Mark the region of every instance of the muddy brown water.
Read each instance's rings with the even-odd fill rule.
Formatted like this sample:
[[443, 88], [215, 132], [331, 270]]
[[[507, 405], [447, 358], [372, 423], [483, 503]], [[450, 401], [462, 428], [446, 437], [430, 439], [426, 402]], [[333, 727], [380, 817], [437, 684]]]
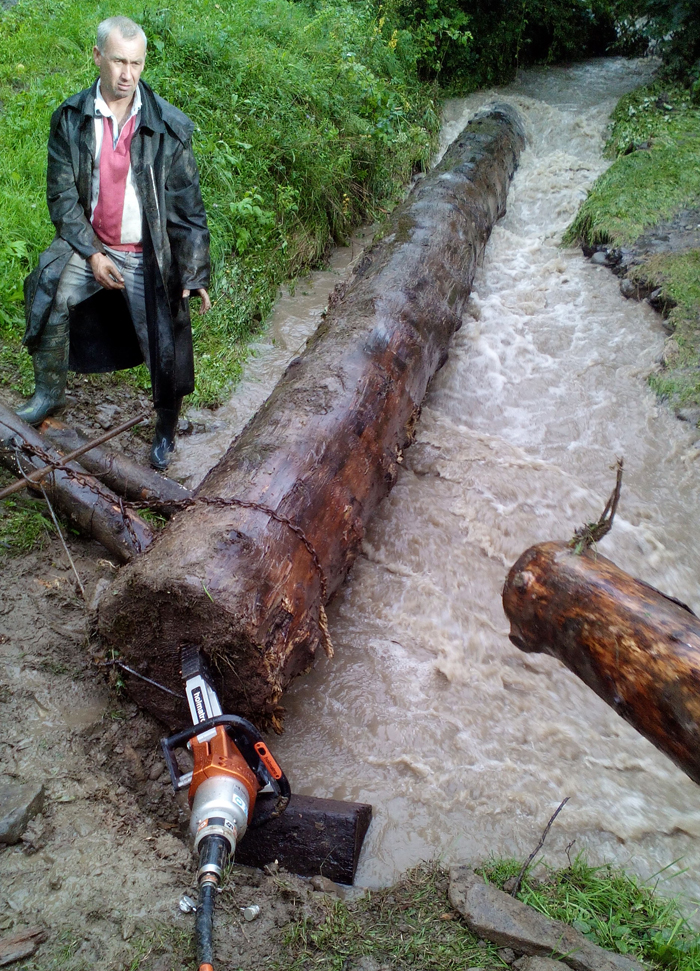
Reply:
[[[442, 151], [479, 107], [496, 97], [514, 103], [525, 119], [530, 140], [510, 191], [507, 214], [493, 232], [462, 328], [426, 399], [416, 443], [408, 452], [396, 486], [367, 533], [362, 553], [329, 613], [336, 658], [320, 664], [286, 694], [286, 733], [274, 746], [298, 792], [372, 802], [376, 814], [360, 865], [359, 882], [383, 884], [420, 859], [439, 855], [447, 862], [499, 854], [525, 856], [563, 796], [572, 797], [548, 840], [546, 857], [560, 864], [571, 840], [594, 861], [613, 860], [647, 877], [661, 870], [664, 891], [700, 896], [700, 790], [554, 659], [520, 654], [508, 641], [500, 594], [506, 570], [524, 549], [540, 540], [569, 538], [575, 526], [597, 517], [613, 484], [615, 457], [624, 455], [626, 470], [622, 502], [613, 532], [599, 548], [621, 567], [700, 609], [699, 452], [696, 431], [673, 418], [645, 385], [665, 342], [660, 320], [649, 307], [622, 299], [616, 278], [558, 242], [589, 187], [608, 164], [601, 155], [608, 116], [620, 96], [650, 77], [651, 63], [610, 59], [554, 69], [525, 71], [511, 87], [447, 103]], [[272, 321], [269, 344], [260, 347], [242, 385], [220, 415], [230, 428], [183, 444], [176, 471], [196, 477], [225, 450], [231, 425], [241, 427], [270, 391], [279, 373], [315, 328], [329, 289], [357, 251], [339, 251], [329, 274], [313, 275], [279, 303]]]

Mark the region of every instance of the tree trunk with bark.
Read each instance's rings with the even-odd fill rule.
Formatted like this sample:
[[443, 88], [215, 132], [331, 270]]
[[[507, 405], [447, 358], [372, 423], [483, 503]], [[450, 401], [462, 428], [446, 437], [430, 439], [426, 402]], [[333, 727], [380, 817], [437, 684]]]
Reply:
[[[525, 140], [516, 111], [502, 104], [472, 121], [436, 167], [392, 214], [382, 239], [363, 255], [350, 279], [331, 295], [327, 316], [300, 357], [291, 363], [273, 393], [194, 494], [201, 502], [173, 518], [147, 555], [121, 573], [98, 607], [98, 626], [105, 645], [118, 647], [131, 667], [172, 689], [180, 690], [179, 657], [182, 644], [197, 643], [204, 649], [215, 672], [224, 709], [281, 729], [280, 696], [293, 678], [309, 669], [323, 640], [324, 604], [341, 585], [359, 550], [367, 523], [396, 480], [403, 449], [411, 442], [429, 380], [445, 362], [451, 337], [460, 326], [476, 268], [495, 221], [504, 213], [507, 190]], [[168, 724], [179, 725], [188, 717], [184, 704], [137, 678], [124, 676], [132, 696]], [[211, 503], [218, 499], [257, 504], [257, 508]]]
[[[98, 481], [76, 462], [69, 462], [64, 470], [58, 469], [46, 475], [41, 482], [50, 502], [79, 532], [99, 542], [123, 564], [149, 547], [153, 541], [153, 531], [136, 513], [123, 507], [118, 497]], [[0, 403], [0, 464], [19, 477], [44, 467], [49, 463], [63, 464], [63, 457], [35, 429], [24, 422], [5, 406]], [[37, 485], [31, 490], [42, 497], [41, 488]], [[30, 447], [27, 451], [22, 450], [23, 442]]]
[[700, 784], [700, 620], [684, 605], [622, 571], [612, 562], [588, 549], [577, 555], [566, 543], [548, 542], [528, 549], [510, 570], [503, 590], [503, 605], [511, 626], [510, 640], [523, 651], [548, 654], [559, 659], [629, 723], [669, 757], [693, 780]]

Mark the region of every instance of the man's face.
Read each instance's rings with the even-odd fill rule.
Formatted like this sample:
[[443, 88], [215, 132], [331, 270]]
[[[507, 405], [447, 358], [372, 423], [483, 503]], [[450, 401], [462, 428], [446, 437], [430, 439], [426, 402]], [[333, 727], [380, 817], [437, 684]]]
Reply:
[[134, 94], [144, 67], [145, 59], [145, 46], [141, 36], [128, 39], [122, 37], [117, 28], [109, 34], [103, 53], [95, 46], [93, 50], [94, 61], [99, 69], [102, 95], [111, 101], [124, 99], [131, 100]]

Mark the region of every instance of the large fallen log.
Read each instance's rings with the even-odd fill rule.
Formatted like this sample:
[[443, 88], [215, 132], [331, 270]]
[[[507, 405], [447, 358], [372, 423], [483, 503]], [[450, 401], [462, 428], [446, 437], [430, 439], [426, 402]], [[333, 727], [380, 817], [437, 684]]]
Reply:
[[[191, 497], [191, 492], [179, 483], [107, 447], [98, 446], [92, 448], [81, 457], [80, 464], [116, 493], [131, 501], [149, 501], [153, 508], [171, 516], [176, 508], [173, 503]], [[39, 426], [39, 433], [64, 454], [87, 444], [87, 437], [52, 416]]]
[[[135, 555], [149, 548], [153, 540], [153, 531], [138, 515], [122, 506], [118, 497], [98, 481], [76, 462], [70, 462], [63, 468], [57, 469], [46, 475], [34, 489], [40, 496], [42, 486], [53, 506], [81, 533], [98, 541], [123, 564]], [[0, 465], [17, 475], [45, 467], [49, 463], [64, 464], [64, 459], [36, 430], [16, 416], [10, 409], [0, 403]], [[21, 448], [25, 444], [30, 447], [26, 451]]]
[[693, 780], [700, 784], [700, 621], [687, 607], [620, 570], [614, 563], [588, 549], [577, 555], [566, 543], [550, 542], [535, 546], [524, 552], [508, 573], [503, 592], [503, 605], [511, 626], [510, 640], [523, 651], [548, 654], [558, 658], [630, 724], [668, 756]]
[[[437, 166], [393, 213], [384, 236], [364, 254], [348, 283], [331, 295], [329, 312], [302, 355], [293, 361], [268, 400], [196, 491], [197, 505], [173, 517], [147, 555], [123, 570], [99, 605], [97, 625], [105, 644], [119, 648], [132, 668], [178, 691], [180, 647], [187, 642], [201, 644], [220, 680], [217, 687], [225, 709], [280, 729], [280, 696], [293, 677], [309, 669], [324, 638], [324, 602], [339, 588], [359, 550], [367, 523], [396, 480], [403, 448], [410, 444], [429, 380], [446, 359], [450, 338], [460, 326], [476, 267], [495, 220], [504, 213], [507, 191], [524, 139], [516, 111], [504, 104], [472, 121]], [[187, 719], [187, 708], [170, 695], [128, 674], [125, 679], [132, 697], [173, 727]], [[249, 508], [211, 503], [218, 499], [257, 504]]]

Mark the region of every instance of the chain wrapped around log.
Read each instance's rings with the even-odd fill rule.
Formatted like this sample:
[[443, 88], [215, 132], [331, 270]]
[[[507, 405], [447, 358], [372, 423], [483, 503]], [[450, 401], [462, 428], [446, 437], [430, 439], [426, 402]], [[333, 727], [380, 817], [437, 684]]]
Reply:
[[[308, 545], [286, 526], [257, 509], [196, 504], [172, 518], [148, 553], [122, 571], [98, 606], [97, 626], [106, 648], [117, 648], [129, 666], [171, 688], [180, 684], [179, 657], [184, 641], [200, 644], [218, 676], [217, 687], [225, 709], [281, 730], [280, 696], [293, 678], [309, 669], [324, 641], [324, 602], [338, 590], [359, 551], [367, 523], [396, 480], [403, 449], [410, 444], [429, 380], [446, 361], [451, 337], [460, 326], [477, 265], [495, 221], [504, 213], [508, 187], [525, 141], [518, 113], [506, 104], [481, 112], [455, 141], [440, 164], [422, 180], [389, 219], [384, 235], [361, 257], [350, 279], [330, 296], [328, 313], [301, 356], [292, 362], [271, 395], [194, 495], [249, 500], [274, 510], [301, 529]], [[127, 675], [125, 685], [134, 698], [168, 725], [177, 726], [186, 718], [186, 709], [171, 696]], [[318, 570], [308, 547], [315, 551], [322, 569]]]
[[518, 560], [508, 573], [503, 592], [503, 607], [511, 625], [510, 640], [523, 651], [549, 654], [562, 662], [631, 725], [676, 763], [691, 779], [700, 784], [700, 620], [685, 605], [622, 571], [612, 562], [588, 548], [578, 555], [568, 543], [550, 542], [531, 547]]
[[58, 466], [43, 478], [40, 485], [29, 485], [40, 493], [42, 487], [54, 507], [81, 533], [96, 540], [122, 563], [128, 562], [137, 554], [147, 550], [153, 540], [153, 532], [146, 522], [132, 510], [125, 507], [120, 498], [99, 482], [75, 461], [64, 465], [65, 459], [34, 428], [24, 422], [0, 402], [0, 464], [16, 475], [23, 475], [51, 464]]
[[[120, 496], [133, 501], [148, 500], [150, 508], [170, 516], [178, 507], [172, 504], [190, 497], [192, 493], [179, 483], [106, 447], [95, 446], [81, 456], [80, 464], [109, 488]], [[88, 444], [88, 438], [56, 418], [46, 418], [38, 429], [39, 433], [64, 454]]]

